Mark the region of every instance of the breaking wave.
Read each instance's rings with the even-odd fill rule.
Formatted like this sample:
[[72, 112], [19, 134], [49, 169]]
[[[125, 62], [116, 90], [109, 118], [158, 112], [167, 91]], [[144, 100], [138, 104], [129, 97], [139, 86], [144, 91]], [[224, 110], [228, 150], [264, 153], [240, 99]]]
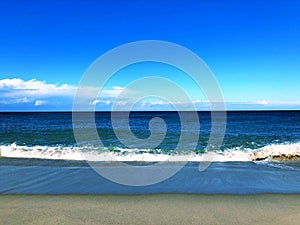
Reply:
[[199, 152], [177, 153], [173, 151], [165, 151], [157, 149], [141, 149], [107, 148], [96, 149], [95, 147], [62, 146], [24, 146], [13, 144], [7, 145], [0, 145], [0, 156], [8, 158], [31, 158], [40, 159], [63, 160], [85, 160], [86, 158], [93, 159], [93, 161], [132, 161], [151, 162], [174, 161], [187, 161], [197, 162], [206, 161], [208, 154], [214, 154], [212, 158], [215, 162], [238, 161], [272, 161], [295, 160], [300, 160], [300, 143], [276, 144], [268, 145], [258, 149], [252, 149], [240, 147], [217, 152], [204, 152], [206, 151]]

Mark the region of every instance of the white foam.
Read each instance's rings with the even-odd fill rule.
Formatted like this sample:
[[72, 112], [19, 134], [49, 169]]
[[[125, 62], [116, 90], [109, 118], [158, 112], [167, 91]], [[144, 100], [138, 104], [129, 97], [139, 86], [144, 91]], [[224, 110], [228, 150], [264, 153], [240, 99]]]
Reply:
[[1, 157], [18, 158], [33, 158], [46, 159], [50, 159], [57, 160], [55, 159], [68, 160], [84, 160], [82, 156], [81, 152], [78, 148], [74, 147], [62, 147], [56, 146], [58, 147], [42, 146], [19, 146], [14, 143], [13, 144], [5, 146], [5, 145], [0, 146], [0, 149]]
[[246, 149], [240, 148], [228, 149], [222, 152], [214, 153], [213, 152], [201, 154], [191, 153], [185, 155], [180, 154], [174, 155], [165, 154], [158, 150], [154, 154], [152, 149], [129, 149], [115, 148], [116, 151], [110, 151], [104, 148], [100, 149], [76, 147], [58, 146], [22, 146], [14, 144], [8, 145], [0, 145], [0, 153], [1, 157], [16, 158], [34, 158], [41, 159], [64, 160], [80, 160], [103, 161], [133, 161], [150, 162], [173, 161], [190, 161], [194, 162], [209, 161], [217, 161], [221, 162], [232, 161], [253, 161], [267, 159], [271, 159], [275, 156], [293, 156], [300, 157], [300, 143], [288, 144], [272, 144], [259, 149]]
[[253, 159], [251, 160], [266, 159], [279, 156], [296, 156], [300, 157], [300, 143], [294, 143], [292, 144], [274, 144], [266, 146], [254, 152], [251, 157]]

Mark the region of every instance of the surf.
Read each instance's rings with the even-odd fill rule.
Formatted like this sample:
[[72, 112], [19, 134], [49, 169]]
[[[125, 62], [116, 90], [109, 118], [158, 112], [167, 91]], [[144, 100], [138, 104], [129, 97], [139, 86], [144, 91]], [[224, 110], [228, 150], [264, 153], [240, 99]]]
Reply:
[[34, 146], [18, 145], [14, 143], [7, 145], [0, 145], [0, 156], [8, 158], [28, 158], [56, 160], [74, 160], [83, 161], [87, 158], [97, 161], [116, 161], [133, 162], [137, 161], [144, 162], [180, 161], [202, 162], [207, 160], [209, 154], [214, 154], [214, 156], [209, 158], [216, 162], [251, 161], [284, 161], [286, 160], [295, 161], [300, 161], [300, 142], [296, 143], [289, 143], [273, 144], [267, 145], [261, 148], [254, 149], [239, 147], [228, 149], [221, 151], [210, 151], [208, 152], [204, 150], [188, 151], [177, 151], [158, 149], [145, 149], [112, 147], [110, 148], [105, 147], [99, 148], [88, 146], [83, 147], [75, 146], [64, 146], [60, 145], [54, 146], [44, 146], [38, 145]]

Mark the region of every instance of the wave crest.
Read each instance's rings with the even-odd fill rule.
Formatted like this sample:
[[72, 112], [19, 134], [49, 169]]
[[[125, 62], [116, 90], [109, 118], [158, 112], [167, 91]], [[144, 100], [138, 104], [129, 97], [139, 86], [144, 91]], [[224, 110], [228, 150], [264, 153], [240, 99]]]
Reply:
[[[63, 160], [85, 160], [84, 155], [87, 154], [96, 161], [111, 161], [112, 157], [116, 161], [131, 161], [152, 162], [171, 161], [169, 160], [171, 153], [174, 157], [175, 152], [169, 151], [169, 152], [153, 149], [137, 149], [107, 148], [97, 149], [90, 147], [62, 146], [24, 146], [14, 144], [8, 145], [0, 145], [0, 156], [10, 158], [33, 158], [40, 159]], [[212, 152], [202, 153], [189, 152], [189, 161], [196, 162], [206, 161], [204, 160], [207, 159], [207, 154], [216, 154], [213, 160], [218, 162], [233, 161], [248, 161], [275, 160], [279, 161], [286, 160], [300, 160], [300, 143], [294, 143], [290, 144], [273, 144], [257, 149], [245, 149], [241, 148], [228, 149], [224, 151], [215, 153]], [[177, 153], [179, 155], [174, 159], [177, 161], [186, 160], [186, 156], [181, 155]]]

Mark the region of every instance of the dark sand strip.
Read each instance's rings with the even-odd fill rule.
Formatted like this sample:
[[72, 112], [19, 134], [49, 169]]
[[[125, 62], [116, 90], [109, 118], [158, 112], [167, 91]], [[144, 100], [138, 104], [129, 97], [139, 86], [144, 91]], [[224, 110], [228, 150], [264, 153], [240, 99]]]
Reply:
[[159, 195], [49, 195], [4, 195], [0, 196], [0, 224], [232, 224], [299, 224], [300, 218], [300, 195], [276, 195], [272, 194], [266, 195], [192, 195], [167, 194]]

